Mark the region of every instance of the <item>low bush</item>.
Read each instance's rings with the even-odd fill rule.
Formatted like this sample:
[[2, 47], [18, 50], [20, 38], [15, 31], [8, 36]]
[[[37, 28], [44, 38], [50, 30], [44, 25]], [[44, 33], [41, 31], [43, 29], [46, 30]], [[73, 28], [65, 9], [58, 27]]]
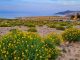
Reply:
[[[51, 49], [51, 52], [52, 54], [50, 59], [56, 59], [59, 54], [60, 54], [60, 50], [54, 50], [53, 47], [54, 49], [56, 45], [56, 48], [58, 46], [63, 42], [62, 37], [57, 34], [53, 32], [49, 34], [44, 38], [44, 39], [46, 46], [48, 49]], [[52, 52], [57, 51], [54, 53]]]
[[57, 26], [54, 24], [47, 24], [47, 26], [51, 28], [55, 28]]
[[43, 26], [43, 24], [38, 24], [39, 27]]
[[80, 41], [80, 30], [73, 28], [68, 28], [70, 29], [66, 29], [62, 35], [63, 39], [71, 42], [74, 41], [75, 42], [76, 41]]
[[59, 30], [65, 30], [65, 27], [63, 26], [57, 26], [56, 29]]
[[32, 27], [27, 30], [29, 32], [37, 32], [36, 28]]
[[65, 22], [58, 23], [62, 26], [67, 26], [69, 24], [66, 22]]
[[[49, 59], [54, 60], [58, 57], [60, 51], [59, 50], [56, 46], [55, 44], [54, 47], [52, 42], [48, 42], [51, 44], [49, 48], [49, 44], [47, 43], [43, 40], [42, 39], [38, 34], [30, 32], [23, 32], [18, 30], [14, 30], [12, 31], [6, 35], [3, 36], [1, 41], [0, 42], [0, 59], [3, 60], [51, 60]], [[56, 37], [55, 41], [57, 39]]]
[[0, 27], [10, 27], [12, 26], [8, 23], [2, 23], [1, 22]]
[[35, 27], [36, 25], [32, 23], [28, 23], [26, 24], [25, 22], [24, 26], [31, 27]]
[[[52, 32], [50, 33], [46, 36], [45, 41], [46, 42], [53, 45], [59, 46], [62, 42], [63, 41], [61, 36], [59, 34]], [[50, 47], [51, 47], [51, 46], [50, 45]]]
[[72, 28], [74, 28], [74, 26], [72, 25], [67, 25], [66, 27], [67, 29]]

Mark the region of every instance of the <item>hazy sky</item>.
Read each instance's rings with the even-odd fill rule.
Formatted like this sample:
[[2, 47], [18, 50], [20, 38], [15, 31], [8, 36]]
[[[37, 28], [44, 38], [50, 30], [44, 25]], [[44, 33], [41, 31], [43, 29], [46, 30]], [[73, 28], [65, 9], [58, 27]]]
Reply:
[[0, 0], [0, 17], [11, 17], [26, 16], [41, 16], [52, 15], [57, 12], [68, 10], [80, 10], [80, 0]]

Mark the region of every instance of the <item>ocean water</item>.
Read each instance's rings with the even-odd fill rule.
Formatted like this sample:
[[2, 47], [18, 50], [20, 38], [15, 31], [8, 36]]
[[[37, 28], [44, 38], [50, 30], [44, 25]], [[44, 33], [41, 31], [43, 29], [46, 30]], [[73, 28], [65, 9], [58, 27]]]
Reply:
[[0, 18], [10, 18], [23, 17], [27, 17], [31, 16], [29, 17], [34, 16], [62, 16], [60, 15], [55, 15], [54, 13], [48, 12], [32, 12], [22, 11], [18, 11], [14, 10], [16, 11], [6, 10], [0, 10]]
[[55, 15], [45, 14], [33, 14], [21, 13], [0, 13], [0, 18], [14, 18], [21, 17], [25, 17], [38, 16], [53, 16]]

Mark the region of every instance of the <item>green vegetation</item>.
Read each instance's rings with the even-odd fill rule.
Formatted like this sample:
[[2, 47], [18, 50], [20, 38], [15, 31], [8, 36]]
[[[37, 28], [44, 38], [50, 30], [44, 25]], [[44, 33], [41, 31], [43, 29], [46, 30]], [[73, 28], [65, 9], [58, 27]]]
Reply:
[[57, 26], [56, 29], [59, 30], [65, 30], [65, 27], [63, 26]]
[[49, 21], [48, 19], [47, 21], [43, 20], [45, 21], [39, 20], [34, 21], [36, 20], [23, 20], [15, 19], [9, 20], [3, 19], [5, 20], [0, 20], [0, 27], [5, 27], [18, 26], [26, 26], [30, 27], [41, 26], [46, 25], [51, 28], [56, 28], [56, 26], [57, 24], [61, 26], [76, 25], [79, 25], [80, 23], [80, 22], [63, 22], [65, 21], [61, 22]]
[[74, 26], [73, 25], [69, 25], [65, 27], [67, 28], [65, 29], [74, 28]]
[[79, 41], [80, 41], [80, 30], [74, 28], [70, 28], [66, 30], [65, 30], [63, 34], [62, 35], [63, 39], [71, 42], [74, 41], [72, 42]]
[[[50, 45], [53, 45], [59, 46], [60, 45], [62, 41], [61, 36], [53, 32], [49, 33], [45, 38], [45, 42]], [[48, 46], [50, 47], [52, 46]]]
[[37, 32], [36, 28], [32, 27], [28, 29], [28, 32]]
[[31, 27], [35, 27], [36, 25], [32, 23], [27, 23], [25, 24], [24, 25], [24, 26]]
[[60, 26], [66, 26], [70, 24], [71, 23], [66, 22], [62, 22], [58, 24], [60, 24]]
[[[57, 58], [60, 53], [60, 51], [57, 47], [57, 43], [55, 44], [54, 45], [52, 41], [51, 43], [51, 39], [49, 43], [47, 43], [45, 39], [44, 41], [38, 34], [29, 32], [23, 32], [18, 30], [14, 30], [12, 31], [6, 35], [3, 36], [1, 41], [0, 42], [0, 59], [3, 60], [21, 60], [19, 59], [24, 60], [47, 60], [45, 59], [50, 60], [50, 59], [55, 60]], [[53, 37], [53, 39], [57, 40], [57, 38]], [[47, 41], [49, 41], [48, 39]]]
[[51, 28], [55, 28], [56, 26], [56, 24], [47, 24], [47, 26]]
[[[29, 28], [27, 31], [27, 32], [16, 30], [18, 29], [11, 29], [9, 33], [5, 35], [0, 37], [0, 60], [56, 60], [56, 59], [60, 54], [61, 52], [59, 48], [58, 47], [63, 43], [61, 42], [67, 41], [72, 42], [76, 42], [80, 41], [80, 30], [79, 30], [75, 28], [74, 27], [78, 25], [80, 25], [80, 22], [66, 22], [62, 21], [60, 22], [45, 20], [47, 21], [43, 20], [45, 21], [41, 20], [24, 20], [14, 19], [8, 20], [4, 19], [6, 20], [2, 19], [4, 20], [0, 20], [0, 27], [8, 27], [21, 26], [25, 26]], [[62, 30], [65, 31], [61, 34], [57, 34], [53, 32], [49, 34], [48, 35], [43, 37], [39, 36], [36, 32], [37, 32], [36, 26], [40, 26], [39, 27], [43, 26], [44, 25], [48, 26], [48, 28], [54, 28], [58, 30]]]

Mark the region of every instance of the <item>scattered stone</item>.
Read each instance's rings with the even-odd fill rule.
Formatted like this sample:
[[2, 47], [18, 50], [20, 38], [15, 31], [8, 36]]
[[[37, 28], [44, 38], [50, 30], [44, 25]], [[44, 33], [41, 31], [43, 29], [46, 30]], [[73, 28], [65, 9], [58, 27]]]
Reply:
[[80, 57], [80, 54], [75, 54], [75, 57]]
[[75, 60], [72, 58], [70, 59], [68, 60]]
[[66, 48], [64, 48], [62, 49], [63, 53], [67, 53], [67, 52]]
[[68, 50], [69, 54], [71, 51], [69, 48]]
[[76, 58], [75, 60], [80, 60]]

